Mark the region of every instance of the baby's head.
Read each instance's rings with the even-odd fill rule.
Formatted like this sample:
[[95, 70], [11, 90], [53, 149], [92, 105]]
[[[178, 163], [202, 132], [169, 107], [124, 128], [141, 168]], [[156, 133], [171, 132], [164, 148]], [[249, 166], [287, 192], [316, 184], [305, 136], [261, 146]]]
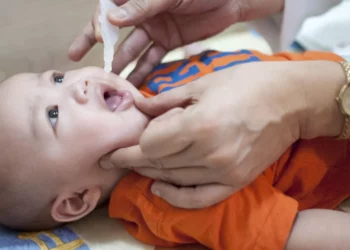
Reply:
[[23, 230], [39, 230], [49, 228], [61, 223], [77, 220], [88, 214], [99, 204], [107, 199], [116, 184], [127, 171], [121, 170], [106, 171], [99, 167], [100, 158], [113, 150], [137, 144], [141, 134], [149, 120], [147, 116], [138, 110], [133, 103], [133, 96], [140, 96], [139, 91], [128, 82], [113, 74], [107, 74], [100, 68], [85, 68], [63, 74], [53, 71], [40, 74], [21, 74], [8, 79], [0, 84], [0, 224]]

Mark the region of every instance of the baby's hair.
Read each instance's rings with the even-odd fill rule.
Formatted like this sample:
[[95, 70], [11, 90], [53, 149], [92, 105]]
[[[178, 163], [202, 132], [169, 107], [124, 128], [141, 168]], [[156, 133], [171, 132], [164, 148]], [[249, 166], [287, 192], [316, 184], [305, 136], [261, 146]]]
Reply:
[[48, 193], [39, 188], [35, 185], [31, 185], [31, 183], [28, 179], [23, 182], [13, 170], [12, 172], [13, 166], [4, 166], [0, 160], [0, 225], [13, 229], [18, 230], [33, 231], [49, 229], [57, 225], [51, 217], [50, 210], [52, 200], [49, 198]]
[[58, 225], [51, 217], [50, 210], [51, 200], [43, 198], [40, 194], [36, 195], [31, 194], [27, 191], [21, 189], [10, 185], [9, 188], [1, 188], [0, 193], [0, 198], [2, 201], [0, 205], [0, 225], [13, 229], [17, 230], [32, 231], [44, 230], [52, 228]]

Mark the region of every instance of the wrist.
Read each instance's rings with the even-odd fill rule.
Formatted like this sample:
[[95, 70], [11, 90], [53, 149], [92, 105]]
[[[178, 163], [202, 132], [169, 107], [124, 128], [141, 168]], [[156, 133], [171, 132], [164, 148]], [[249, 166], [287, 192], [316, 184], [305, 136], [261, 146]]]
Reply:
[[299, 119], [300, 129], [300, 139], [310, 139], [323, 136], [336, 137], [341, 133], [344, 121], [344, 118], [340, 110], [336, 99], [342, 87], [346, 82], [346, 77], [339, 63], [327, 61], [310, 61], [308, 62], [300, 62], [301, 66], [299, 74], [300, 79], [298, 82], [298, 87], [302, 90], [305, 100], [305, 111]]

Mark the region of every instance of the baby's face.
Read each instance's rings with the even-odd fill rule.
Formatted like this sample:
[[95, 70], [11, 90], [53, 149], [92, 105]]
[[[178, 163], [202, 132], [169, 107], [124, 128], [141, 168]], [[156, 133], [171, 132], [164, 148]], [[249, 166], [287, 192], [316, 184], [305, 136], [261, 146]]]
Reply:
[[8, 172], [24, 182], [29, 178], [37, 179], [39, 185], [54, 185], [55, 180], [60, 180], [60, 189], [84, 189], [86, 185], [100, 185], [107, 194], [122, 176], [123, 172], [114, 170], [109, 172], [100, 168], [98, 163], [101, 157], [116, 149], [137, 144], [141, 134], [148, 122], [148, 117], [141, 112], [134, 106], [133, 97], [141, 95], [137, 89], [125, 80], [113, 74], [106, 74], [101, 68], [86, 68], [64, 73], [51, 71], [40, 74], [23, 74], [12, 77], [0, 85], [0, 114], [1, 118], [0, 131], [0, 139], [3, 149], [0, 157], [6, 161], [6, 165], [13, 167]]

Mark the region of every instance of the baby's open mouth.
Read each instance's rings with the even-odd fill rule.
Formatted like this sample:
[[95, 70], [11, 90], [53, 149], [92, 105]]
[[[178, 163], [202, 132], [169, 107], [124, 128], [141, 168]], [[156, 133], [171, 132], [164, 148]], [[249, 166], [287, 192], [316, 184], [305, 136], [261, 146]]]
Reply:
[[105, 88], [103, 92], [103, 96], [104, 102], [105, 102], [108, 109], [112, 112], [118, 111], [122, 111], [127, 109], [132, 105], [134, 100], [133, 96], [129, 91], [123, 90], [117, 90], [110, 88]]
[[122, 98], [118, 93], [116, 90], [112, 90], [105, 92], [103, 96], [107, 106], [110, 111], [114, 112], [122, 102]]

